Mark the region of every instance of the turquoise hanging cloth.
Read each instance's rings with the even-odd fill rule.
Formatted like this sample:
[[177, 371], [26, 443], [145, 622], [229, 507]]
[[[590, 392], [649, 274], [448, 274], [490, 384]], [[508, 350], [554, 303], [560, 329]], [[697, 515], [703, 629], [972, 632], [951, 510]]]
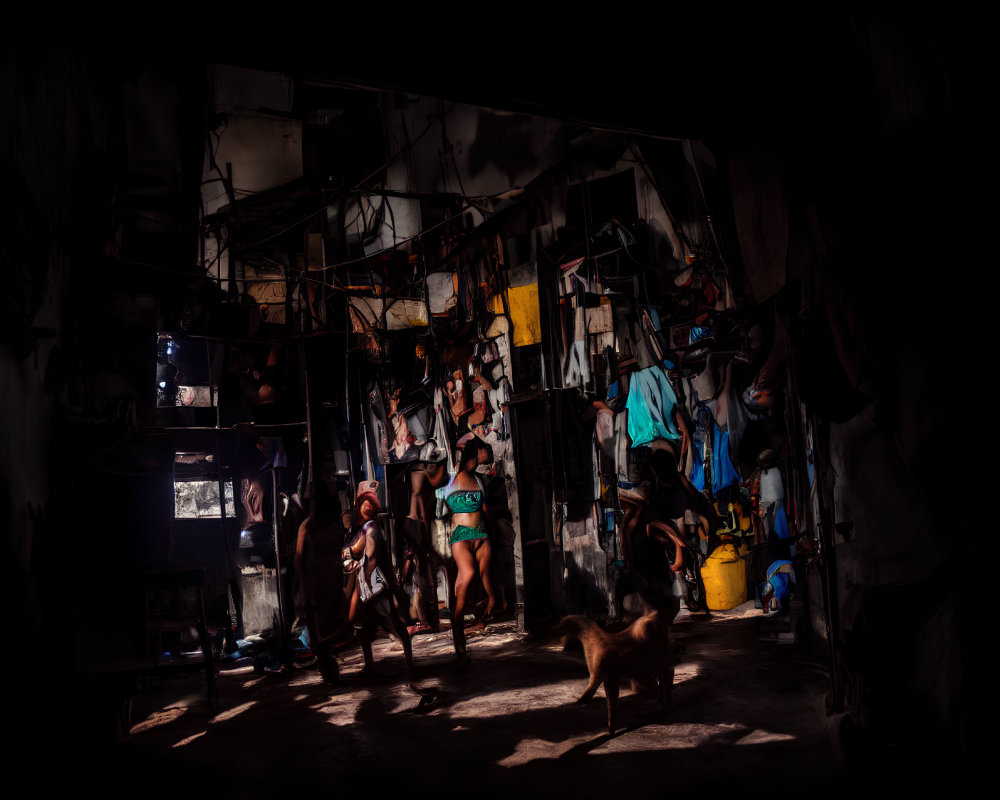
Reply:
[[633, 373], [630, 377], [630, 384], [626, 407], [628, 411], [627, 422], [628, 432], [633, 447], [648, 444], [656, 439], [680, 440], [681, 436], [674, 421], [674, 414], [677, 404], [676, 395], [663, 369], [655, 366]]

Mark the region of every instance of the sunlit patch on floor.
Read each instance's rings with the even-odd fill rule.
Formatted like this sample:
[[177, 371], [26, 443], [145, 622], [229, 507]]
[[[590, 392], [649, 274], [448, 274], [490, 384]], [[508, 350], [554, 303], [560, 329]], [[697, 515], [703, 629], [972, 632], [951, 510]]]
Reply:
[[134, 734], [149, 730], [158, 726], [170, 723], [182, 716], [187, 710], [186, 708], [174, 707], [152, 713], [147, 719], [132, 726], [130, 730], [130, 734]]
[[696, 663], [687, 663], [677, 665], [675, 669], [674, 685], [680, 684], [698, 677], [702, 672], [701, 664]]
[[334, 715], [343, 709], [343, 705], [335, 702], [326, 702], [317, 705], [311, 706], [311, 710], [323, 715], [328, 716]]
[[482, 715], [484, 709], [488, 709], [490, 716], [506, 715], [524, 710], [536, 710], [540, 708], [561, 706], [574, 701], [586, 684], [586, 673], [576, 678], [525, 687], [514, 687], [501, 691], [478, 695], [474, 698], [458, 702], [451, 706], [450, 713], [456, 717]]
[[521, 766], [533, 761], [546, 759], [550, 760], [559, 758], [575, 747], [593, 738], [592, 736], [581, 736], [558, 742], [535, 738], [521, 740], [513, 753], [497, 762], [498, 766], [509, 767]]
[[795, 740], [796, 736], [790, 734], [776, 733], [757, 729], [736, 741], [734, 744], [739, 745], [753, 745], [783, 741]]
[[208, 731], [202, 731], [179, 741], [173, 745], [173, 748], [177, 748], [182, 747], [192, 742], [205, 735]]
[[353, 725], [356, 720], [356, 709], [352, 708], [348, 709], [341, 707], [332, 706], [322, 710], [327, 716], [326, 723], [340, 727]]
[[250, 688], [258, 684], [263, 681], [266, 676], [262, 675], [254, 678], [247, 681], [243, 683], [243, 688]]
[[215, 723], [226, 721], [233, 718], [247, 710], [256, 704], [256, 701], [251, 701], [222, 712], [221, 712], [214, 717], [212, 722]]
[[[713, 741], [732, 741], [743, 732], [747, 730], [746, 726], [734, 724], [721, 724], [713, 725], [691, 724], [674, 725], [666, 724], [644, 725], [639, 736], [631, 736], [629, 732], [619, 734], [593, 750], [590, 754], [602, 754], [622, 752], [644, 752], [666, 750], [693, 749]], [[649, 735], [658, 731], [662, 734], [659, 736]], [[621, 721], [621, 710], [618, 717]]]
[[346, 726], [351, 725], [355, 722], [357, 710], [365, 700], [370, 697], [371, 692], [362, 692], [329, 699], [309, 707], [313, 711], [327, 717], [326, 722], [339, 726]]

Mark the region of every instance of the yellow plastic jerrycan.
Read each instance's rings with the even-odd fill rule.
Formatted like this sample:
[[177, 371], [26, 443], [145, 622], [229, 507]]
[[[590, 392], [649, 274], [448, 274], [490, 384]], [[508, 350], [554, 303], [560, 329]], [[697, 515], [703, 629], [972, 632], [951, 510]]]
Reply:
[[701, 574], [706, 593], [706, 604], [709, 610], [729, 610], [743, 603], [747, 598], [747, 584], [745, 564], [734, 543], [724, 543], [715, 549], [707, 558], [701, 569]]

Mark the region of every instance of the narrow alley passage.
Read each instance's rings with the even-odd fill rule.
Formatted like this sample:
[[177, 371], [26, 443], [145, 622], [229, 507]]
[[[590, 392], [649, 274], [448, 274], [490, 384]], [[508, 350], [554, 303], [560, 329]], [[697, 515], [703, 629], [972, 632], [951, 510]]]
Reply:
[[249, 666], [219, 674], [219, 707], [209, 710], [200, 679], [167, 679], [134, 698], [130, 736], [113, 749], [115, 788], [125, 789], [132, 778], [155, 785], [165, 796], [211, 793], [214, 798], [271, 797], [323, 790], [383, 795], [389, 790], [405, 790], [412, 796], [452, 796], [487, 787], [498, 796], [597, 796], [625, 791], [631, 797], [660, 797], [680, 789], [712, 797], [731, 791], [741, 796], [833, 797], [850, 785], [824, 706], [830, 683], [825, 666], [769, 623], [751, 601], [731, 611], [696, 616], [682, 610], [672, 629], [676, 668], [672, 708], [664, 718], [654, 701], [623, 690], [616, 737], [606, 737], [603, 691], [585, 705], [573, 702], [587, 681], [582, 652], [548, 638], [531, 639], [507, 622], [488, 626], [484, 633], [469, 636], [471, 664], [457, 671], [448, 632], [415, 637], [416, 685], [435, 694], [429, 705], [406, 685], [401, 648], [387, 637], [376, 642], [375, 655], [383, 676], [364, 678], [360, 650], [342, 654], [342, 687], [327, 688], [314, 668], [267, 675]]
[[[982, 374], [983, 252], [974, 237], [981, 109], [966, 16], [889, 4], [659, 11], [656, 25], [634, 14], [589, 28], [593, 41], [502, 12], [482, 31], [432, 14], [394, 43], [381, 13], [355, 23], [333, 6], [281, 37], [279, 15], [248, 36], [201, 22], [165, 39], [109, 25], [109, 38], [17, 31], [0, 51], [0, 224], [5, 288], [0, 325], [0, 513], [11, 663], [22, 671], [4, 707], [11, 778], [108, 797], [470, 796], [533, 797], [836, 797], [964, 792], [988, 769], [992, 722], [983, 612], [987, 570], [978, 460], [986, 455], [968, 378]], [[610, 737], [604, 692], [577, 704], [588, 678], [584, 652], [551, 633], [569, 615], [623, 628], [637, 606], [674, 611], [672, 708], [624, 688]], [[664, 639], [649, 619], [647, 675], [665, 676]]]

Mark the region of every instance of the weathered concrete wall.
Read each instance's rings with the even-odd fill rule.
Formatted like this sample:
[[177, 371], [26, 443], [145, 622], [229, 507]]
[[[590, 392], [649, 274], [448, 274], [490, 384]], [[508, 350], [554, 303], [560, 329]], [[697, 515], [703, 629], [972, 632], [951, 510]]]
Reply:
[[[788, 433], [813, 436], [818, 512], [806, 521], [823, 541], [833, 590], [830, 611], [838, 654], [835, 676], [850, 682], [840, 699], [860, 718], [870, 711], [872, 728], [909, 736], [935, 728], [943, 747], [971, 744], [970, 731], [982, 725], [978, 634], [971, 623], [982, 578], [978, 536], [968, 500], [979, 484], [973, 416], [954, 399], [967, 393], [966, 377], [976, 372], [974, 351], [944, 332], [975, 328], [974, 298], [962, 288], [967, 264], [979, 260], [957, 233], [969, 225], [951, 198], [963, 196], [969, 168], [963, 154], [963, 107], [948, 87], [954, 41], [934, 35], [915, 11], [881, 8], [857, 17], [832, 72], [843, 96], [828, 124], [784, 141], [735, 141], [729, 151], [735, 208], [751, 293], [758, 301], [770, 296], [792, 333], [792, 354], [800, 400], [811, 429]], [[825, 607], [819, 580], [808, 580], [817, 607]]]

